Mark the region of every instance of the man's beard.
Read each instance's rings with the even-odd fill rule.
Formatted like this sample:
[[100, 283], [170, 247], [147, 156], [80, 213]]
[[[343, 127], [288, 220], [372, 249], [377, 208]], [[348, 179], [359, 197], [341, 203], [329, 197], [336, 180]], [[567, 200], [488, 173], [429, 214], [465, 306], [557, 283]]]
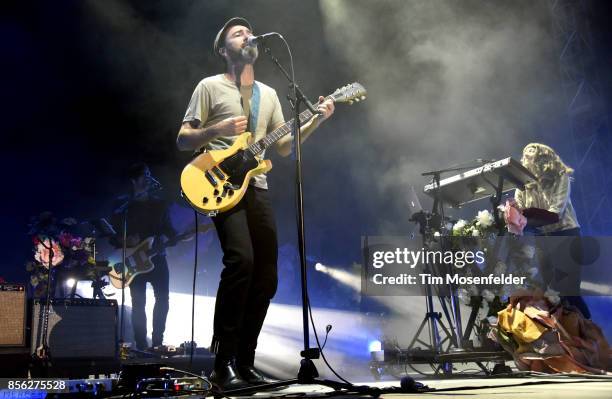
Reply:
[[257, 47], [251, 46], [245, 46], [238, 51], [230, 53], [230, 57], [232, 61], [237, 64], [253, 64], [258, 57], [258, 51]]
[[241, 49], [241, 54], [244, 61], [249, 64], [253, 64], [256, 60], [258, 57], [258, 48], [255, 46], [247, 46]]

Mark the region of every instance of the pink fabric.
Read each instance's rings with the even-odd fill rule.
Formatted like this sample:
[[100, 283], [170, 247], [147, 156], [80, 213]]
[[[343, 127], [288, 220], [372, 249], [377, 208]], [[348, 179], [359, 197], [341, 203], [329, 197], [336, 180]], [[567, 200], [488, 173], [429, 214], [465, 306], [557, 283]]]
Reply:
[[504, 218], [509, 232], [518, 235], [523, 235], [523, 230], [527, 223], [527, 218], [521, 214], [521, 212], [517, 209], [515, 201], [507, 200], [504, 209]]

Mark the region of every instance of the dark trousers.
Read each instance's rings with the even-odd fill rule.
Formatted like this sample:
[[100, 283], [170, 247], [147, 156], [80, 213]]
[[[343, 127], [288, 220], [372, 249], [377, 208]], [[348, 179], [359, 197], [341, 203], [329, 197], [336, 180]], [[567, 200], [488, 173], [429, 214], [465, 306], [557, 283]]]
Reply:
[[267, 190], [249, 186], [242, 200], [232, 209], [213, 218], [223, 252], [223, 260], [224, 268], [222, 272], [216, 299], [214, 322], [214, 333], [211, 348], [220, 360], [235, 357], [239, 365], [253, 365], [257, 342], [270, 302], [277, 290], [277, 235], [274, 217]]
[[138, 349], [145, 349], [148, 347], [146, 338], [147, 334], [147, 320], [145, 311], [146, 299], [146, 286], [147, 282], [151, 284], [154, 292], [155, 302], [153, 313], [152, 347], [162, 345], [169, 305], [169, 274], [167, 261], [165, 256], [157, 256], [152, 258], [155, 268], [150, 272], [136, 276], [130, 285], [130, 292], [132, 300], [132, 322], [135, 342]]
[[[582, 296], [573, 295], [571, 296], [562, 296], [562, 300], [566, 302], [566, 303], [575, 307], [582, 313], [585, 318], [590, 319], [591, 315], [589, 308]], [[542, 234], [548, 236], [572, 237], [580, 237], [581, 233], [580, 228], [574, 228]], [[576, 270], [576, 275], [574, 280], [575, 287], [571, 290], [579, 293], [581, 280], [580, 275], [580, 271]], [[558, 288], [554, 286], [555, 276], [547, 276], [549, 280], [553, 282], [553, 289]], [[582, 253], [574, 255], [579, 262], [582, 258]], [[578, 251], [582, 251], [581, 245], [578, 246]]]

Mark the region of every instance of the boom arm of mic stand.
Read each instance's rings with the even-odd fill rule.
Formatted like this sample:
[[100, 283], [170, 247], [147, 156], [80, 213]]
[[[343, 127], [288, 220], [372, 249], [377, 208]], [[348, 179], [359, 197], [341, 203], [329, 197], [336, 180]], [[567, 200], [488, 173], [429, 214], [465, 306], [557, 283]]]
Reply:
[[[315, 114], [320, 113], [314, 106], [311, 102], [303, 93], [300, 88], [295, 82], [294, 78], [286, 70], [278, 60], [272, 53], [270, 48], [266, 46], [262, 45], [265, 53], [269, 56], [272, 61], [283, 74], [289, 82], [289, 87], [294, 93], [296, 103], [292, 104], [292, 108], [295, 108], [298, 100], [303, 102], [312, 113]], [[299, 117], [297, 120], [299, 121]]]

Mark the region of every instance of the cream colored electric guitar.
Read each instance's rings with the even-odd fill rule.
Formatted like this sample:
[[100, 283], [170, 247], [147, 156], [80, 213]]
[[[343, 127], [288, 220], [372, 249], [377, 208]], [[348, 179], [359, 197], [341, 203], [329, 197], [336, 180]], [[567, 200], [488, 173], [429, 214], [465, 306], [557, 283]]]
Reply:
[[[246, 132], [237, 137], [233, 145], [227, 149], [204, 152], [193, 159], [183, 170], [181, 176], [181, 186], [183, 195], [191, 206], [199, 212], [212, 216], [230, 210], [241, 200], [245, 193], [251, 177], [269, 171], [272, 167], [271, 161], [260, 158], [260, 154], [267, 148], [292, 131], [293, 120], [287, 122], [255, 143], [248, 145], [252, 133]], [[352, 83], [337, 90], [326, 98], [338, 103], [351, 103], [365, 99], [367, 93], [365, 88], [359, 83]], [[300, 122], [304, 123], [312, 118], [313, 114], [309, 109], [300, 114]]]

